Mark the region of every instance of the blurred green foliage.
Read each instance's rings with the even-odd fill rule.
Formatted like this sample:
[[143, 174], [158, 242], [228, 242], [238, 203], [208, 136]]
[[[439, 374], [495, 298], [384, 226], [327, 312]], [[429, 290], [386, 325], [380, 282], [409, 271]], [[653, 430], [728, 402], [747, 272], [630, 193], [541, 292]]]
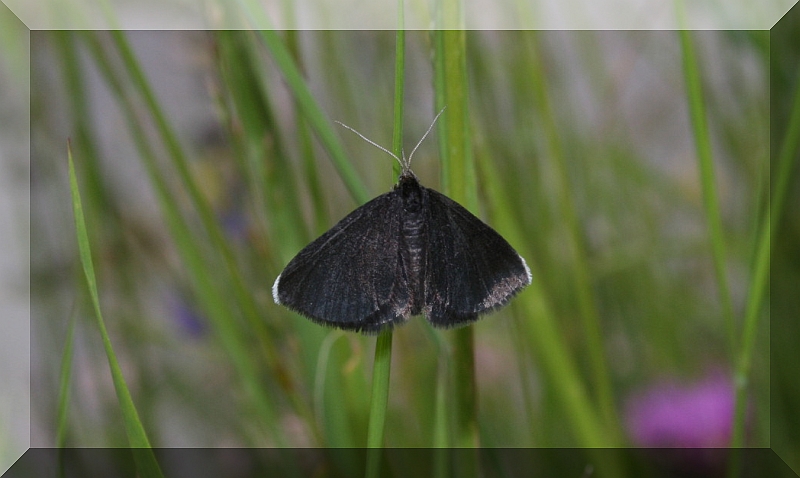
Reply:
[[[270, 287], [283, 266], [298, 251], [360, 203], [392, 187], [393, 160], [331, 122], [341, 120], [387, 148], [392, 144], [395, 32], [150, 32], [32, 32], [32, 282], [40, 317], [34, 324], [36, 430], [40, 445], [54, 445], [59, 406], [66, 409], [63, 443], [69, 446], [124, 446], [124, 431], [83, 286], [70, 225], [63, 144], [71, 136], [105, 320], [134, 401], [153, 446], [362, 448], [366, 442], [374, 338], [325, 329], [272, 303]], [[444, 124], [466, 125], [475, 166], [474, 211], [505, 236], [530, 264], [535, 282], [506, 308], [473, 325], [478, 444], [485, 447], [611, 447], [633, 445], [624, 416], [629, 395], [669, 377], [695, 382], [713, 371], [733, 376], [748, 339], [754, 345], [748, 362], [746, 446], [762, 447], [782, 442], [797, 464], [800, 380], [784, 360], [770, 364], [770, 315], [774, 340], [796, 343], [799, 224], [796, 167], [772, 251], [771, 290], [787, 300], [759, 302], [752, 331], [744, 323], [776, 169], [769, 162], [782, 142], [798, 88], [798, 42], [764, 32], [692, 32], [689, 36], [701, 89], [696, 99], [686, 92], [685, 50], [675, 32], [473, 32], [465, 33], [467, 104], [444, 112]], [[454, 404], [452, 331], [434, 331], [424, 320], [414, 319], [395, 331], [385, 441], [390, 447], [431, 447], [437, 442], [437, 408]], [[407, 32], [405, 65], [405, 145], [414, 145], [438, 110], [434, 101], [436, 36], [426, 32]], [[72, 302], [78, 302], [69, 404], [59, 403], [59, 372]], [[412, 166], [424, 185], [440, 190], [447, 173], [440, 173], [434, 136], [421, 146]], [[702, 102], [708, 135], [710, 177], [702, 181], [689, 110]], [[331, 465], [345, 475], [364, 466], [358, 450], [330, 453]], [[635, 467], [590, 455], [601, 477]], [[709, 183], [718, 203], [719, 229], [707, 228]], [[715, 267], [712, 242], [725, 249]], [[725, 296], [730, 296], [731, 320], [726, 323]], [[404, 462], [390, 460], [384, 465], [396, 471]]]

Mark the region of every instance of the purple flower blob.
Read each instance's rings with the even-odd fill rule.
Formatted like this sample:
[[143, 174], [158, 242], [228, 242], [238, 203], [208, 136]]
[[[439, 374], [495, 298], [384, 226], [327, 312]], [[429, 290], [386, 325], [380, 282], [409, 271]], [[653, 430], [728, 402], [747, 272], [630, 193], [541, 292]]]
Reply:
[[206, 330], [206, 321], [204, 317], [195, 310], [196, 309], [181, 297], [177, 295], [171, 298], [170, 302], [172, 316], [182, 332], [184, 332], [191, 337], [199, 337], [203, 336]]
[[692, 384], [682, 384], [676, 381], [665, 381], [655, 385], [633, 396], [628, 402], [625, 412], [626, 427], [633, 445], [643, 447], [707, 448], [712, 447], [720, 448], [729, 446], [732, 430], [734, 410], [735, 392], [731, 381], [725, 374], [713, 373]]

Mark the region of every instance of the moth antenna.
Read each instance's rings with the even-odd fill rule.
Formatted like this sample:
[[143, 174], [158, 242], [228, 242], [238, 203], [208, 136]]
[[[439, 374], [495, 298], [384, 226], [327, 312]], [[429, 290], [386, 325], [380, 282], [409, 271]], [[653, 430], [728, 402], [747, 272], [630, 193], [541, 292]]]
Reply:
[[353, 132], [362, 138], [363, 140], [385, 152], [397, 160], [403, 169], [407, 169], [405, 163], [393, 153], [387, 149], [367, 138], [362, 134], [353, 128], [339, 121], [335, 121], [335, 122]]
[[413, 149], [407, 160], [409, 167], [410, 167], [411, 158], [417, 149], [430, 132], [441, 114], [443, 113], [446, 107], [445, 105], [435, 117], [429, 127], [425, 133]]

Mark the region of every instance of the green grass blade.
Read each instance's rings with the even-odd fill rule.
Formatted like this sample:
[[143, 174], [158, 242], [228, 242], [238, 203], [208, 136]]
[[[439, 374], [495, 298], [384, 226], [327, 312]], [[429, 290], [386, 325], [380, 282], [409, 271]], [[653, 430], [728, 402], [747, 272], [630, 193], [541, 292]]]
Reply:
[[[774, 239], [781, 218], [793, 171], [800, 148], [800, 79], [795, 87], [792, 109], [784, 138], [780, 148], [777, 160], [778, 168], [773, 182], [770, 214], [770, 218], [773, 229], [771, 234]], [[800, 78], [800, 67], [794, 77]]]
[[[618, 445], [618, 431], [609, 430], [609, 426], [593, 406], [576, 365], [557, 326], [556, 315], [541, 281], [542, 274], [537, 271], [535, 260], [529, 263], [534, 280], [524, 293], [525, 298], [521, 297], [514, 302], [513, 309], [522, 312], [515, 316], [519, 320], [519, 329], [534, 351], [548, 381], [560, 399], [561, 411], [579, 446], [589, 448], [609, 448]], [[489, 200], [489, 208], [494, 225], [507, 237], [510, 243], [522, 245], [520, 252], [525, 257], [529, 252], [524, 247], [528, 243], [513, 214], [510, 200], [496, 170], [490, 163], [478, 162]], [[599, 453], [591, 453], [599, 476], [624, 477], [620, 456], [606, 451]]]
[[[436, 50], [435, 68], [437, 109], [447, 108], [438, 125], [442, 171], [442, 192], [472, 211], [477, 212], [477, 190], [469, 135], [468, 90], [466, 71], [466, 39], [464, 30], [434, 31]], [[456, 387], [452, 398], [457, 401], [455, 417], [455, 432], [453, 446], [460, 447], [478, 446], [476, 415], [473, 337], [473, 327], [465, 327], [453, 331], [452, 368]]]
[[[777, 170], [773, 183], [769, 214], [762, 223], [745, 310], [741, 349], [737, 361], [735, 374], [736, 400], [731, 446], [737, 448], [745, 446], [745, 429], [747, 402], [747, 391], [758, 324], [769, 277], [770, 250], [779, 229], [786, 198], [794, 167], [800, 151], [800, 79], [795, 85], [794, 96], [788, 124], [777, 158]], [[732, 473], [737, 470], [736, 466], [731, 466]], [[800, 68], [796, 77], [800, 78]]]
[[698, 159], [703, 201], [707, 219], [718, 291], [722, 308], [723, 318], [728, 337], [729, 347], [732, 353], [736, 350], [737, 344], [733, 310], [725, 263], [726, 258], [722, 223], [716, 187], [711, 142], [707, 121], [700, 74], [691, 38], [691, 31], [681, 30], [679, 34], [682, 49], [684, 72], [691, 119]]
[[282, 430], [278, 425], [272, 406], [261, 385], [261, 375], [257, 369], [237, 323], [231, 316], [230, 300], [219, 283], [214, 281], [220, 274], [201, 248], [186, 220], [181, 214], [179, 206], [157, 164], [155, 153], [135, 112], [137, 108], [133, 104], [131, 96], [124, 91], [120, 80], [115, 74], [94, 33], [86, 33], [87, 44], [108, 85], [116, 96], [126, 117], [131, 134], [155, 192], [164, 219], [187, 271], [187, 275], [195, 294], [239, 376], [246, 396], [250, 398], [262, 423], [269, 428], [271, 437], [279, 446], [286, 443]]
[[70, 186], [78, 246], [82, 265], [88, 289], [94, 310], [98, 328], [101, 334], [117, 396], [123, 416], [125, 428], [131, 448], [148, 449], [144, 452], [134, 452], [134, 459], [140, 475], [147, 477], [164, 477], [152, 451], [145, 431], [139, 417], [115, 354], [102, 317], [87, 231], [71, 151], [68, 151], [69, 173]]
[[373, 379], [367, 440], [367, 452], [366, 477], [373, 478], [380, 476], [379, 472], [380, 458], [380, 449], [382, 448], [388, 399], [388, 393], [390, 380], [392, 344], [392, 331], [385, 331], [378, 336], [376, 344], [373, 372]]
[[329, 120], [313, 97], [290, 53], [276, 31], [266, 30], [260, 32], [261, 36], [294, 96], [301, 111], [317, 134], [322, 145], [328, 152], [333, 163], [349, 192], [358, 204], [363, 204], [371, 199], [366, 187], [359, 177], [351, 163]]
[[[325, 397], [325, 384], [330, 360], [332, 355], [331, 350], [336, 341], [344, 336], [343, 332], [338, 330], [334, 330], [327, 335], [320, 345], [318, 353], [314, 379], [313, 396], [314, 412], [318, 421], [325, 422], [325, 409], [324, 405]], [[349, 446], [357, 446], [353, 444]]]
[[296, 180], [282, 135], [280, 131], [278, 118], [271, 100], [262, 60], [257, 55], [260, 49], [252, 33], [237, 31], [221, 31], [214, 34], [219, 62], [218, 71], [225, 84], [222, 90], [229, 99], [232, 117], [228, 123], [241, 125], [242, 131], [231, 131], [230, 135], [236, 146], [242, 173], [255, 197], [254, 207], [269, 216], [269, 220], [262, 217], [262, 223], [281, 224], [281, 228], [272, 228], [262, 225], [270, 243], [284, 246], [278, 255], [283, 260], [290, 260], [285, 255], [307, 242], [310, 238], [302, 220], [296, 220], [303, 217]]
[[[390, 382], [393, 333], [391, 329], [380, 334], [377, 338], [373, 365], [372, 388], [367, 439], [367, 459], [365, 477], [372, 478], [379, 476], [380, 462], [380, 449], [384, 443], [384, 432]], [[392, 149], [396, 157], [402, 157], [404, 96], [405, 52], [405, 35], [403, 17], [404, 0], [398, 0], [399, 19], [396, 37], [394, 108], [394, 119]], [[400, 165], [395, 163], [394, 169], [396, 178], [400, 174]]]
[[[520, 328], [526, 336], [536, 354], [546, 376], [558, 395], [562, 398], [562, 412], [571, 427], [579, 447], [607, 447], [615, 445], [609, 442], [609, 435], [599, 418], [591, 402], [577, 367], [556, 324], [557, 319], [542, 284], [542, 276], [536, 269], [536, 261], [528, 261], [534, 280], [524, 292], [525, 297], [520, 297], [515, 306], [523, 311], [520, 315], [523, 319]], [[520, 252], [523, 257], [530, 254], [525, 248], [526, 241], [521, 230], [515, 226], [515, 219], [509, 211], [513, 211], [496, 171], [488, 164], [479, 163], [481, 175], [487, 188], [487, 195], [494, 227], [503, 232], [511, 244], [520, 245]]]
[[[311, 239], [303, 218], [300, 191], [290, 155], [280, 128], [279, 116], [272, 101], [268, 73], [260, 56], [262, 46], [254, 32], [222, 31], [214, 33], [219, 76], [224, 83], [218, 101], [227, 125], [236, 163], [240, 169], [237, 175], [247, 182], [254, 218], [254, 229], [264, 236], [263, 242], [270, 246], [266, 259], [273, 259], [276, 267], [289, 261], [294, 253]], [[302, 386], [294, 386], [298, 381], [295, 375], [284, 373], [280, 380], [296, 412], [311, 427], [317, 444], [325, 443], [310, 406], [301, 394]], [[304, 339], [300, 343], [319, 343], [319, 334], [312, 333], [310, 338]], [[279, 364], [287, 373], [294, 365], [283, 359]], [[303, 115], [295, 115], [299, 131], [303, 130]], [[315, 196], [314, 209], [318, 211], [321, 207]], [[307, 367], [312, 366], [308, 359], [301, 362]], [[328, 441], [329, 446], [344, 446]], [[261, 256], [249, 255], [248, 257], [261, 259]], [[333, 434], [339, 438], [345, 434]], [[264, 336], [261, 341], [268, 342]], [[260, 333], [267, 333], [263, 328]]]
[[[285, 368], [277, 350], [277, 345], [269, 338], [275, 335], [270, 333], [267, 327], [268, 323], [262, 319], [259, 308], [250, 292], [233, 253], [230, 243], [226, 240], [220, 224], [189, 170], [188, 160], [173, 129], [168, 122], [164, 113], [141, 69], [122, 31], [111, 31], [112, 37], [134, 86], [142, 96], [156, 124], [156, 128], [165, 144], [170, 158], [174, 164], [205, 229], [216, 248], [221, 254], [227, 272], [231, 279], [230, 284], [236, 300], [252, 332], [258, 340], [263, 358], [270, 368], [275, 371], [274, 376], [291, 376], [283, 372]], [[286, 390], [296, 390], [294, 386], [287, 384]]]
[[573, 277], [578, 309], [580, 314], [594, 386], [599, 407], [606, 424], [610, 443], [620, 443], [619, 424], [615, 406], [615, 401], [611, 379], [607, 364], [607, 356], [603, 343], [602, 327], [595, 297], [587, 254], [568, 174], [567, 158], [560, 139], [560, 132], [549, 97], [545, 72], [538, 53], [538, 44], [534, 42], [528, 50], [534, 57], [530, 63], [533, 67], [532, 76], [536, 98], [543, 118], [548, 147], [555, 168], [557, 180], [559, 212], [566, 229], [566, 243], [573, 257]]
[[[445, 449], [452, 446], [451, 434], [451, 408], [447, 406], [447, 397], [451, 396], [449, 379], [450, 375], [450, 366], [449, 347], [441, 346], [438, 349], [439, 358], [436, 379], [436, 402], [433, 437], [433, 447]], [[443, 50], [443, 37], [438, 31], [431, 34], [435, 57], [433, 71], [433, 78], [434, 98], [436, 110], [440, 111], [445, 107], [444, 74], [444, 69], [439, 63], [439, 59]], [[447, 453], [443, 451], [437, 451], [434, 457], [434, 468], [437, 477], [450, 476], [451, 469]], [[446, 168], [447, 158], [444, 154], [446, 139], [446, 130], [442, 123], [446, 120], [446, 114], [444, 118], [440, 118], [437, 127], [439, 138], [439, 160], [443, 172]], [[442, 173], [440, 183], [443, 192], [447, 190], [449, 183], [449, 176]], [[436, 2], [437, 9], [441, 9], [441, 2]], [[442, 14], [437, 10], [436, 15]]]
[[[469, 133], [468, 90], [466, 63], [466, 32], [462, 30], [438, 30], [433, 33], [435, 49], [434, 58], [434, 85], [437, 109], [447, 108], [438, 125], [442, 175], [442, 192], [463, 205], [473, 212], [477, 213], [477, 187]], [[453, 447], [475, 448], [479, 446], [477, 418], [477, 391], [475, 375], [474, 342], [474, 327], [463, 327], [452, 331], [451, 365], [447, 368], [452, 371], [453, 387], [450, 395], [452, 412]], [[478, 476], [477, 454], [472, 454], [471, 458], [452, 463], [458, 476]], [[443, 14], [450, 18], [459, 18], [460, 2], [445, 2]]]
[[[404, 4], [404, 0], [398, 0], [398, 13], [399, 17], [398, 28], [396, 35], [395, 77], [394, 90], [394, 108], [392, 146], [392, 151], [398, 158], [402, 158], [403, 148], [403, 134], [405, 75], [405, 46], [404, 15], [403, 8]], [[395, 162], [394, 165], [395, 179], [398, 179], [401, 171], [401, 166]]]
[[[75, 124], [72, 144], [75, 154], [81, 158], [83, 189], [86, 195], [86, 211], [98, 211], [97, 217], [89, 217], [90, 228], [96, 222], [107, 232], [116, 233], [121, 230], [115, 196], [104, 181], [100, 161], [100, 156], [93, 132], [91, 108], [84, 77], [86, 72], [81, 68], [80, 57], [76, 43], [76, 33], [69, 31], [54, 31], [53, 35], [62, 60], [61, 64], [66, 88], [66, 95]], [[90, 238], [93, 231], [89, 229]]]
[[438, 30], [434, 32], [435, 62], [434, 86], [436, 97], [436, 111], [446, 108], [446, 112], [438, 119], [437, 130], [439, 135], [440, 157], [442, 174], [441, 183], [442, 192], [468, 208], [474, 213], [477, 208], [477, 187], [469, 134], [468, 89], [466, 66], [466, 33], [462, 30]]
[[434, 452], [433, 457], [433, 471], [432, 475], [436, 478], [444, 478], [450, 475], [447, 449], [451, 446], [450, 444], [447, 415], [447, 393], [450, 388], [448, 384], [449, 373], [448, 366], [447, 353], [444, 349], [444, 345], [439, 345], [439, 358], [437, 365], [435, 400], [435, 417], [433, 443]]
[[[314, 214], [313, 231], [326, 231], [329, 225], [329, 219], [327, 214], [326, 203], [323, 191], [322, 182], [319, 171], [319, 164], [313, 143], [312, 132], [308, 121], [303, 114], [294, 114], [299, 146], [303, 160], [302, 176], [307, 185]], [[288, 50], [296, 63], [300, 65], [301, 59], [298, 32], [294, 30], [286, 32]]]

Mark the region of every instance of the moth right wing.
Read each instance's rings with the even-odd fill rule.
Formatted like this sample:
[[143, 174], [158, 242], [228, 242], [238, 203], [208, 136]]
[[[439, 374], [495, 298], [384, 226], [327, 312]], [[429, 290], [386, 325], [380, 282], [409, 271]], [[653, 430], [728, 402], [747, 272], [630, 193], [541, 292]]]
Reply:
[[531, 273], [525, 261], [500, 234], [453, 200], [434, 190], [427, 189], [429, 199], [428, 215], [428, 247], [426, 265], [425, 315], [435, 327], [451, 327], [464, 325], [476, 320], [482, 314], [505, 305], [511, 298], [531, 282]]

